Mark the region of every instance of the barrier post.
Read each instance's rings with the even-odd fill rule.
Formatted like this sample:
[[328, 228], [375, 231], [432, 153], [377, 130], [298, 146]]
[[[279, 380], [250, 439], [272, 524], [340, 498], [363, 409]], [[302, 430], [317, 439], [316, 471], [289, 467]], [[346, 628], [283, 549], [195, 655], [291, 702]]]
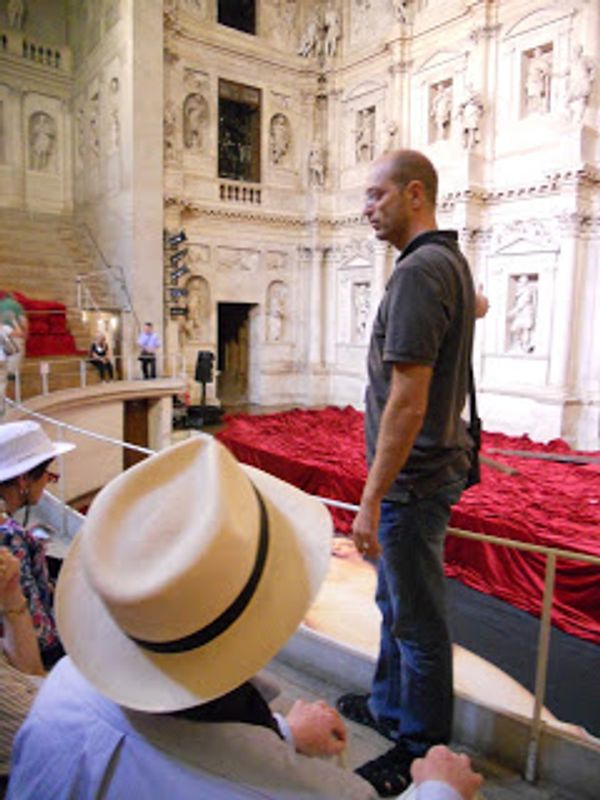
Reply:
[[537, 656], [533, 718], [532, 718], [525, 770], [525, 778], [530, 784], [536, 781], [538, 769], [540, 735], [543, 723], [541, 718], [546, 685], [548, 658], [551, 629], [551, 615], [554, 590], [556, 563], [556, 557], [555, 553], [548, 553], [546, 563], [544, 593]]
[[80, 367], [80, 387], [85, 389], [87, 382], [86, 361], [82, 359], [79, 363]]

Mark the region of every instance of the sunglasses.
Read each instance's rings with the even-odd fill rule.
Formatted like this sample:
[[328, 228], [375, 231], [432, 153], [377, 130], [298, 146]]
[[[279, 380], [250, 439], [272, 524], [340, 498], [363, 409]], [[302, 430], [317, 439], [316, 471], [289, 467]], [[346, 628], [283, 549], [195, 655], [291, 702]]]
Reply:
[[45, 470], [45, 474], [47, 477], [49, 483], [57, 483], [60, 479], [60, 474], [52, 471], [50, 470]]

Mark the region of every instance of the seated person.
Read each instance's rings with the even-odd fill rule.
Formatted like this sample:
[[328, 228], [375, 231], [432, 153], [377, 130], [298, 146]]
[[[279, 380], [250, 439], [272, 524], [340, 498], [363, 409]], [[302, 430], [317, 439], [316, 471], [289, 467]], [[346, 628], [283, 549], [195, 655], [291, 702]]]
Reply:
[[0, 651], [0, 776], [8, 774], [9, 770], [11, 749], [14, 736], [25, 718], [34, 699], [40, 684], [39, 676], [44, 674], [36, 637], [28, 607], [20, 586], [20, 561], [3, 546], [0, 550], [0, 620], [2, 624], [3, 634]]
[[81, 532], [72, 543], [59, 577], [56, 602], [59, 631], [69, 655], [52, 670], [15, 742], [8, 797], [20, 800], [68, 798], [126, 797], [134, 790], [136, 800], [167, 797], [224, 799], [301, 797], [377, 800], [373, 788], [356, 775], [313, 757], [339, 754], [346, 745], [346, 728], [336, 711], [323, 702], [294, 704], [286, 719], [272, 714], [253, 676], [269, 662], [302, 621], [327, 572], [332, 525], [324, 505], [301, 491], [255, 468], [239, 464], [214, 437], [199, 435], [155, 455], [115, 478], [95, 497]]
[[104, 334], [98, 334], [92, 343], [90, 349], [90, 362], [97, 370], [102, 381], [113, 379], [113, 366], [110, 357], [109, 344]]
[[48, 469], [56, 456], [74, 448], [73, 444], [52, 442], [38, 424], [32, 420], [0, 424], [0, 546], [4, 546], [20, 560], [21, 588], [26, 599], [38, 640], [43, 662], [47, 669], [64, 654], [57, 633], [53, 610], [53, 593], [48, 574], [43, 544], [28, 531], [13, 516], [17, 510], [25, 508], [26, 521], [29, 513], [29, 508], [39, 501], [48, 482], [59, 477]]

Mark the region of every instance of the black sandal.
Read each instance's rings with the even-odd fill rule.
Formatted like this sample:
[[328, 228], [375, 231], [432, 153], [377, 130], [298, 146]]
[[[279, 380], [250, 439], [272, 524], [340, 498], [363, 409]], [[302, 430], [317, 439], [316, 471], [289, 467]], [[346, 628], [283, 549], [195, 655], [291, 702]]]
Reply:
[[415, 757], [408, 753], [402, 744], [396, 744], [395, 746], [377, 758], [370, 761], [355, 770], [355, 773], [371, 784], [381, 797], [395, 797], [405, 790], [411, 782], [410, 767]]
[[397, 727], [393, 722], [380, 721], [375, 718], [370, 711], [368, 705], [369, 695], [349, 693], [338, 698], [336, 705], [337, 710], [345, 717], [350, 720], [359, 724], [370, 727], [386, 738], [394, 742], [397, 737]]

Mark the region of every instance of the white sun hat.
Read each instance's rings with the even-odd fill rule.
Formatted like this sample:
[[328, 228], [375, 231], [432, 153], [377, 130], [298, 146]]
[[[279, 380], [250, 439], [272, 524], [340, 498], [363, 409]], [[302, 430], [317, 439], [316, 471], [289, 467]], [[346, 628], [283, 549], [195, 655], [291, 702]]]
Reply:
[[27, 472], [47, 460], [52, 459], [73, 449], [75, 445], [64, 442], [55, 442], [51, 441], [39, 424], [32, 421], [19, 421], [0, 424], [0, 482], [4, 482]]
[[122, 706], [152, 712], [174, 711], [207, 702], [228, 692], [259, 672], [295, 631], [315, 597], [329, 566], [332, 520], [321, 502], [271, 475], [240, 463], [213, 437], [201, 433], [134, 466], [110, 482], [93, 501], [84, 525], [70, 548], [60, 574], [56, 597], [57, 624], [64, 646], [79, 670], [98, 690]]

